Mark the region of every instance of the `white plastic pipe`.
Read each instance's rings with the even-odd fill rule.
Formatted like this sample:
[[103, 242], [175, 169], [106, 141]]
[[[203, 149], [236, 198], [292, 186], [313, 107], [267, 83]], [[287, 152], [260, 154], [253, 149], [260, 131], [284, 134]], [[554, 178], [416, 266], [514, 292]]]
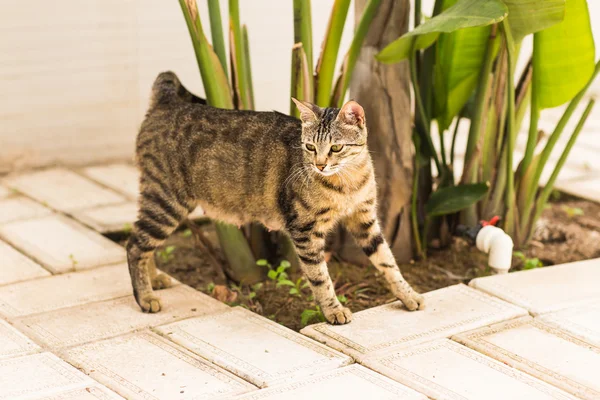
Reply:
[[505, 233], [502, 229], [491, 225], [489, 225], [482, 228], [477, 235], [476, 240], [476, 245], [479, 250], [489, 255], [488, 260], [488, 265], [498, 274], [507, 273], [511, 267], [512, 260], [513, 242], [510, 236]]

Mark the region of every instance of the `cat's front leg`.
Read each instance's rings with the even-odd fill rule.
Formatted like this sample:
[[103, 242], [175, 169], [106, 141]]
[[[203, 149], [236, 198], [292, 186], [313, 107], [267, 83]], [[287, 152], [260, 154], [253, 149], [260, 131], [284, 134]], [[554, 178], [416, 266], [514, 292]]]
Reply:
[[300, 266], [310, 285], [315, 300], [320, 307], [323, 314], [329, 324], [345, 324], [350, 322], [352, 318], [351, 310], [341, 305], [335, 293], [325, 260], [325, 234], [317, 231], [304, 231], [300, 230], [290, 230], [290, 234], [300, 260]]
[[376, 210], [373, 200], [366, 202], [359, 206], [355, 212], [347, 218], [346, 223], [347, 228], [361, 247], [372, 263], [384, 276], [389, 285], [392, 292], [406, 307], [407, 309], [412, 311], [424, 308], [424, 300], [423, 296], [416, 292], [403, 277], [392, 253], [381, 231], [379, 223], [377, 219]]

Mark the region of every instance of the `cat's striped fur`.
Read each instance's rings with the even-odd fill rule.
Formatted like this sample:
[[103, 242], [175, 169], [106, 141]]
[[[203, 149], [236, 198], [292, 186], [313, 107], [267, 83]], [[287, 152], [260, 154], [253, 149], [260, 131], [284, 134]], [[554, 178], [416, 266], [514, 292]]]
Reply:
[[402, 277], [392, 254], [380, 230], [376, 212], [376, 187], [371, 159], [366, 146], [367, 131], [363, 109], [355, 102], [349, 102], [341, 109], [330, 108], [322, 109], [308, 103], [296, 102], [301, 112], [302, 121], [276, 112], [237, 111], [219, 109], [196, 103], [172, 72], [161, 73], [154, 84], [151, 105], [137, 138], [137, 161], [141, 173], [138, 221], [134, 225], [127, 247], [128, 259], [135, 298], [143, 311], [156, 312], [162, 307], [153, 290], [167, 286], [169, 280], [157, 275], [152, 254], [196, 206], [200, 205], [211, 218], [237, 224], [258, 221], [271, 229], [286, 229], [295, 244], [303, 271], [326, 318], [330, 323], [341, 324], [351, 321], [351, 312], [337, 300], [324, 258], [325, 238], [338, 222], [344, 223], [374, 264], [385, 276], [394, 294], [412, 311], [423, 306], [423, 299]]

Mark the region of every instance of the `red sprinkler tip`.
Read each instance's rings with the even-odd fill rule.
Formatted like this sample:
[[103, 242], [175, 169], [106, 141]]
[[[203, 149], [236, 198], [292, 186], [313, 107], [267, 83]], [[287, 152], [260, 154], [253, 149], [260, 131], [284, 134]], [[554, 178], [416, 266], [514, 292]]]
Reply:
[[488, 221], [483, 220], [481, 221], [480, 222], [482, 226], [489, 226], [487, 225], [495, 226], [499, 222], [500, 218], [499, 216], [494, 216]]

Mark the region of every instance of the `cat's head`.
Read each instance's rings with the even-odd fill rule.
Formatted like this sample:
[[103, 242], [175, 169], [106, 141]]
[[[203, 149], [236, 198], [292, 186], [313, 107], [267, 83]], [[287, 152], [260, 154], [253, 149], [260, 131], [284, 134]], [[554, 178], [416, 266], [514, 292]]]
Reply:
[[352, 167], [357, 165], [359, 157], [367, 154], [366, 144], [367, 138], [367, 132], [365, 116], [363, 108], [356, 101], [348, 101], [341, 109], [333, 108], [322, 108], [310, 103], [292, 98], [299, 110], [302, 123], [302, 146], [306, 163], [311, 164], [314, 171], [325, 176], [333, 175], [345, 169], [352, 173]]

